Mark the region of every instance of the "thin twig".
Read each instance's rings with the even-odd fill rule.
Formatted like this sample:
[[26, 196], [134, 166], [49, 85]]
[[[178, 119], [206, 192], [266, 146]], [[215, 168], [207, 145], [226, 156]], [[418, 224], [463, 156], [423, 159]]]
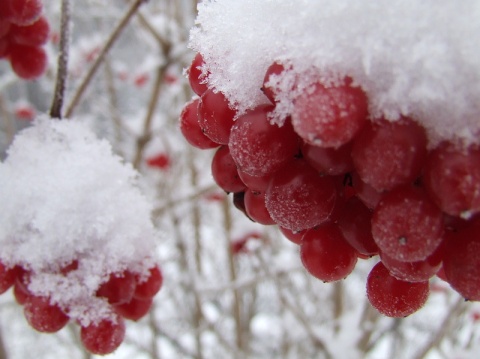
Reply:
[[69, 105], [65, 114], [67, 118], [71, 116], [74, 110], [80, 101], [82, 96], [105, 57], [105, 56], [119, 37], [122, 31], [130, 21], [133, 16], [138, 10], [139, 8], [146, 0], [135, 0], [134, 2], [112, 33], [87, 73], [81, 83]]
[[62, 111], [67, 77], [70, 31], [71, 5], [70, 0], [62, 0], [61, 13], [60, 34], [59, 51], [56, 82], [54, 93], [54, 96], [50, 110], [50, 117], [59, 119], [62, 118]]

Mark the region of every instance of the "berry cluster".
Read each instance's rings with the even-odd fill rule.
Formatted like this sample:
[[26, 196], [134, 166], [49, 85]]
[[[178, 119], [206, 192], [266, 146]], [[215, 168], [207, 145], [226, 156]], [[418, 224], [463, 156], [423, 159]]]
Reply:
[[27, 80], [37, 78], [45, 71], [47, 64], [47, 56], [43, 46], [48, 40], [50, 28], [47, 19], [42, 15], [43, 5], [41, 0], [2, 0], [0, 3], [0, 59], [4, 58], [10, 61], [12, 69], [19, 77]]
[[[125, 334], [125, 326], [124, 319], [139, 320], [149, 311], [155, 294], [160, 290], [163, 280], [162, 274], [157, 265], [149, 269], [149, 276], [144, 278], [127, 270], [120, 273], [113, 273], [97, 290], [95, 294], [96, 299], [107, 301], [111, 307], [111, 315], [97, 322], [92, 322], [87, 325], [80, 324], [80, 333], [82, 343], [89, 352], [102, 355], [113, 352], [123, 341]], [[17, 302], [24, 307], [24, 315], [30, 326], [40, 332], [47, 333], [53, 333], [59, 331], [70, 321], [69, 308], [61, 307], [52, 301], [50, 297], [36, 295], [29, 289], [32, 273], [19, 265], [9, 269], [0, 261], [0, 295], [13, 286], [13, 293]], [[52, 275], [69, 276], [74, 276], [79, 266], [79, 262], [75, 260]]]
[[[201, 149], [218, 148], [212, 160], [212, 174], [217, 184], [227, 192], [233, 192], [233, 203], [252, 220], [265, 225], [277, 224], [284, 235], [299, 245], [303, 265], [314, 276], [326, 282], [343, 279], [351, 273], [358, 259], [379, 255], [380, 260], [371, 271], [367, 280], [367, 295], [372, 305], [387, 316], [403, 317], [413, 313], [423, 306], [429, 295], [429, 279], [437, 274], [448, 281], [452, 287], [468, 300], [480, 300], [480, 221], [476, 215], [480, 210], [480, 149], [476, 146], [463, 147], [449, 142], [442, 142], [435, 149], [427, 150], [428, 140], [425, 129], [414, 119], [406, 116], [392, 122], [382, 118], [370, 119], [368, 96], [347, 77], [330, 85], [318, 80], [300, 92], [296, 83], [289, 90], [275, 85], [284, 73], [293, 69], [276, 62], [268, 68], [259, 97], [265, 95], [269, 102], [238, 116], [224, 95], [207, 87], [208, 73], [203, 72], [203, 57], [198, 53], [189, 69], [190, 86], [198, 96], [185, 106], [180, 119], [181, 132], [190, 144]], [[272, 123], [271, 118], [281, 96], [292, 96], [293, 106], [281, 127]]]

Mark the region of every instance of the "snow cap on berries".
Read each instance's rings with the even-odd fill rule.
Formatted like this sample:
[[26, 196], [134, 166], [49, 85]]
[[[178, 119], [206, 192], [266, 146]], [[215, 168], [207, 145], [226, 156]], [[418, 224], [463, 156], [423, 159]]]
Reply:
[[[85, 124], [76, 120], [54, 120], [44, 116], [34, 121], [33, 125], [18, 134], [8, 151], [8, 156], [0, 166], [0, 202], [3, 210], [0, 219], [0, 260], [8, 266], [19, 265], [32, 273], [28, 289], [35, 295], [50, 296], [52, 302], [59, 304], [73, 318], [87, 322], [111, 315], [108, 303], [94, 296], [100, 284], [108, 279], [109, 273], [117, 273], [127, 270], [145, 276], [154, 263], [154, 240], [156, 233], [150, 217], [151, 206], [138, 188], [137, 172], [113, 153], [108, 141], [97, 139]], [[60, 272], [72, 262], [78, 262], [78, 268], [66, 273]]]

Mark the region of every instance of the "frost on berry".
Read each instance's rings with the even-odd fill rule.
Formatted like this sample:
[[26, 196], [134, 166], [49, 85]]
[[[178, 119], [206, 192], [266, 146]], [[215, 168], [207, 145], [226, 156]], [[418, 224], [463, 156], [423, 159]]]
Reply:
[[268, 116], [273, 107], [270, 105], [262, 105], [242, 116], [235, 121], [230, 136], [229, 146], [231, 154], [238, 166], [239, 170], [251, 175], [260, 177], [270, 175], [292, 160], [298, 154], [300, 145], [298, 137], [293, 130], [290, 121], [286, 121], [284, 125], [280, 127], [270, 123]]
[[323, 223], [329, 219], [335, 205], [337, 194], [335, 183], [331, 177], [322, 177], [311, 167], [304, 160], [294, 160], [273, 175], [266, 192], [266, 206], [273, 220], [281, 226], [294, 231], [298, 231], [314, 227]]
[[424, 129], [410, 118], [403, 118], [394, 122], [387, 121], [383, 119], [368, 123], [355, 139], [351, 155], [357, 172], [362, 180], [379, 191], [392, 189], [397, 186], [413, 182], [419, 174], [427, 154], [427, 137]]
[[425, 303], [429, 295], [429, 285], [428, 281], [419, 282], [413, 283], [400, 280], [392, 276], [382, 262], [378, 262], [370, 272], [367, 279], [367, 296], [371, 304], [381, 313], [387, 316], [401, 318], [412, 314], [421, 308]]
[[156, 231], [150, 219], [151, 206], [138, 188], [138, 174], [118, 156], [114, 155], [108, 142], [97, 139], [85, 124], [76, 120], [56, 120], [43, 117], [34, 121], [32, 126], [17, 134], [5, 160], [0, 165], [0, 199], [3, 209], [0, 219], [0, 261], [9, 268], [17, 266], [21, 268], [15, 283], [20, 300], [28, 302], [28, 295], [49, 298], [50, 305], [56, 305], [68, 313], [69, 317], [86, 325], [93, 321], [112, 317], [113, 311], [108, 301], [129, 301], [133, 295], [136, 283], [131, 281], [117, 293], [113, 282], [125, 281], [125, 276], [112, 280], [118, 274], [128, 270], [136, 276], [145, 276], [156, 261], [154, 257]]
[[480, 211], [480, 148], [472, 146], [465, 149], [461, 149], [450, 143], [443, 143], [430, 153], [425, 167], [424, 176], [425, 186], [429, 194], [435, 203], [446, 213], [453, 216], [460, 216], [468, 218]]
[[293, 110], [291, 115], [293, 127], [300, 137], [310, 144], [322, 147], [331, 148], [337, 148], [347, 143], [354, 138], [366, 122], [368, 106], [366, 94], [359, 87], [352, 87], [346, 84], [327, 87], [319, 83], [313, 85], [313, 89], [307, 89], [295, 98]]
[[92, 323], [89, 325], [81, 328], [80, 336], [83, 344], [88, 351], [94, 354], [105, 355], [113, 352], [120, 346], [125, 336], [125, 324], [123, 319], [117, 316], [113, 319], [107, 319], [96, 323]]
[[387, 192], [381, 199], [374, 212], [372, 219], [372, 235], [380, 250], [389, 256], [400, 261], [410, 262], [424, 260], [438, 248], [443, 239], [444, 226], [442, 212], [430, 200], [423, 190], [412, 186], [406, 186]]

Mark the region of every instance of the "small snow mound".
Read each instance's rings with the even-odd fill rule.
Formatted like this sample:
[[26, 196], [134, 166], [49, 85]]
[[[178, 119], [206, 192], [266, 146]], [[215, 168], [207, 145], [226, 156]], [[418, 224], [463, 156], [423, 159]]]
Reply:
[[[0, 201], [2, 208], [0, 219], [0, 260], [7, 266], [21, 266], [30, 273], [29, 290], [36, 295], [46, 296], [66, 310], [71, 318], [80, 320], [85, 324], [111, 315], [111, 308], [105, 300], [95, 297], [95, 293], [99, 286], [108, 279], [109, 274], [122, 272], [127, 269], [144, 277], [155, 262], [154, 249], [156, 233], [150, 218], [151, 206], [137, 187], [138, 176], [134, 169], [113, 153], [108, 141], [97, 139], [84, 123], [70, 120], [53, 120], [45, 116], [35, 120], [32, 126], [19, 133], [8, 151], [8, 156], [0, 166]], [[72, 263], [76, 263], [66, 274], [64, 269]]]

